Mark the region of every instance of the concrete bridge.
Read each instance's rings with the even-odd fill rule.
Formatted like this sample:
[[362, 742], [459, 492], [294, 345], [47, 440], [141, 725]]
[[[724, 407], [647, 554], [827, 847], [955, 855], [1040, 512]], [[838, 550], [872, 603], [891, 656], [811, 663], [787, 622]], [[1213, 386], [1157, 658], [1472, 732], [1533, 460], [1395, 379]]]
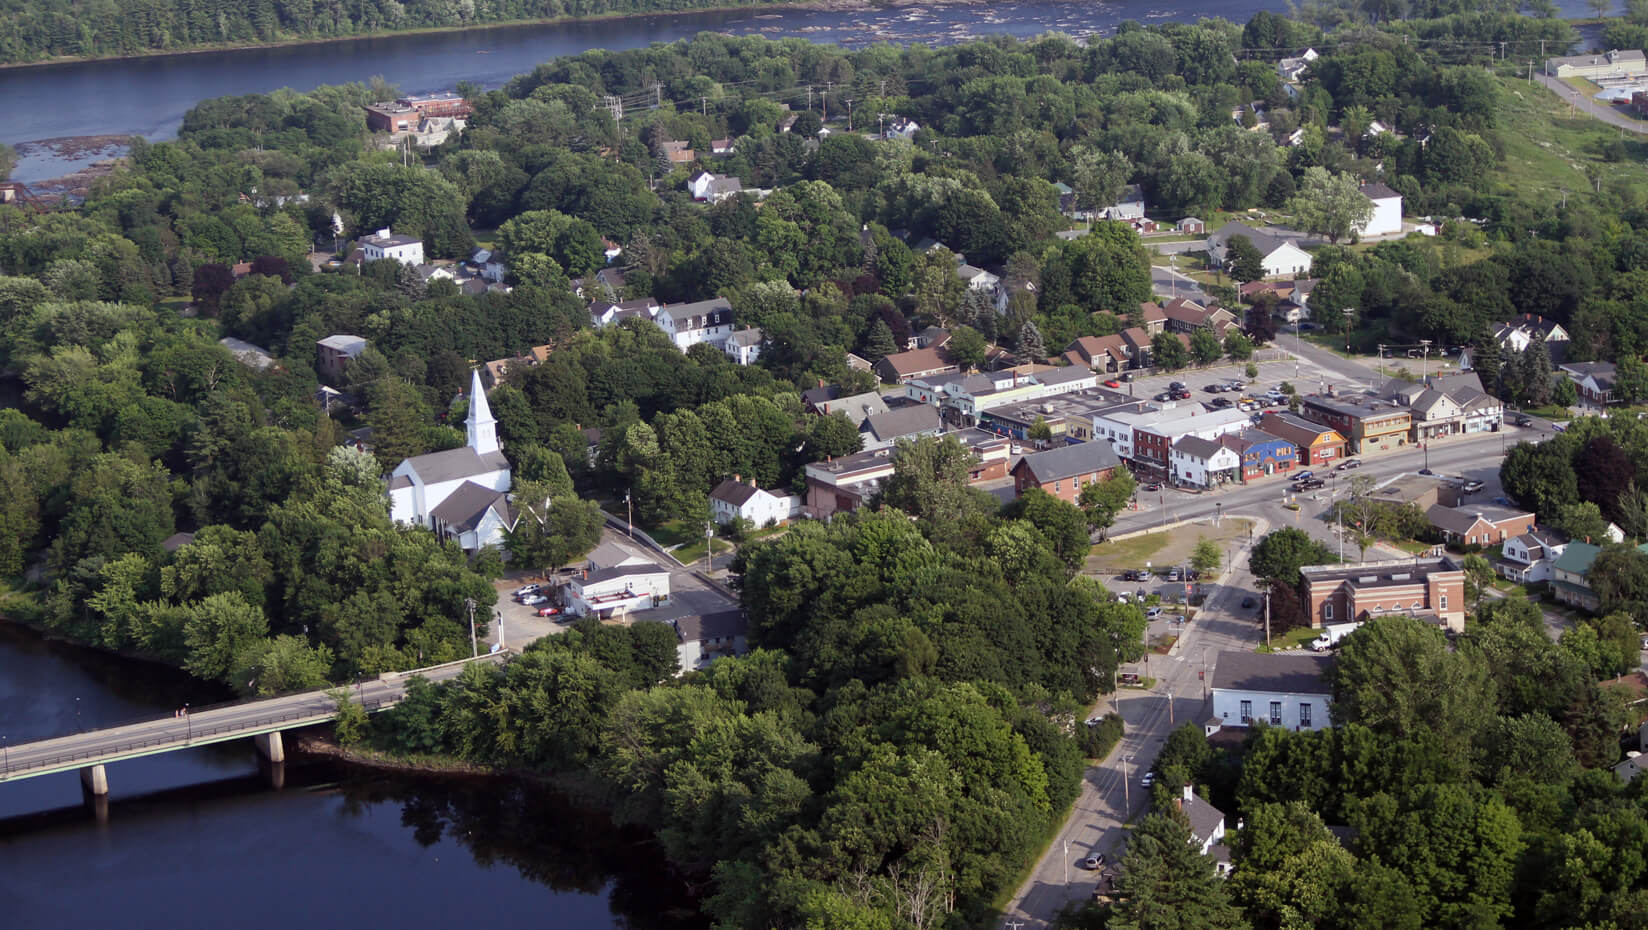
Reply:
[[[9, 746], [0, 755], [0, 783], [78, 769], [85, 791], [98, 799], [108, 794], [105, 764], [251, 736], [257, 749], [272, 762], [284, 762], [283, 731], [333, 720], [339, 709], [325, 691], [313, 691], [186, 710], [187, 714], [153, 718]], [[405, 672], [388, 673], [349, 686], [352, 701], [372, 713], [392, 707], [404, 697], [408, 679], [418, 676], [434, 682], [455, 678], [472, 662], [501, 662], [510, 654], [505, 650], [469, 659]]]

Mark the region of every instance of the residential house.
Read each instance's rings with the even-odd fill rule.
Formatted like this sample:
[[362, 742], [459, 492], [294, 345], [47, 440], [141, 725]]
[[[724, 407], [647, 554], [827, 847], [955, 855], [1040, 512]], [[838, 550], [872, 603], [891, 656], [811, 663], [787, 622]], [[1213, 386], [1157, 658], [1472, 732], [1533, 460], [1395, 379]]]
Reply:
[[911, 140], [920, 127], [916, 121], [903, 117], [893, 117], [888, 121], [887, 114], [882, 114], [884, 127], [883, 138], [888, 140], [895, 139]]
[[695, 160], [696, 156], [695, 152], [689, 147], [689, 143], [684, 141], [663, 141], [658, 144], [659, 150], [665, 155], [668, 162], [672, 165], [689, 164]]
[[653, 318], [683, 353], [693, 345], [707, 342], [719, 347], [732, 332], [732, 309], [727, 299], [718, 297], [708, 300], [661, 307]]
[[1240, 478], [1244, 483], [1268, 476], [1289, 473], [1294, 470], [1297, 459], [1297, 448], [1291, 441], [1256, 428], [1252, 428], [1222, 435], [1219, 439], [1220, 444], [1238, 453], [1241, 460]]
[[758, 328], [747, 328], [730, 333], [723, 346], [726, 355], [739, 365], [750, 365], [759, 358], [764, 337], [763, 331]]
[[742, 610], [734, 609], [707, 614], [690, 615], [670, 621], [678, 637], [677, 655], [681, 674], [703, 669], [716, 659], [745, 654], [748, 650], [747, 638], [748, 622]]
[[567, 612], [575, 616], [591, 616], [605, 619], [624, 616], [635, 611], [651, 608], [670, 598], [670, 573], [666, 568], [650, 563], [638, 565], [626, 565], [583, 572], [573, 577], [566, 585], [563, 596]]
[[600, 328], [630, 318], [640, 318], [652, 321], [660, 309], [659, 303], [649, 296], [625, 301], [596, 300], [587, 307], [593, 327]]
[[993, 294], [1000, 281], [999, 276], [980, 268], [964, 263], [957, 265], [956, 272], [957, 276], [971, 288], [992, 293]]
[[[1180, 797], [1176, 799], [1176, 805], [1189, 824], [1193, 846], [1203, 855], [1212, 855], [1215, 847], [1221, 845], [1226, 836], [1225, 815], [1207, 801], [1196, 794], [1191, 784], [1182, 785]], [[1224, 858], [1228, 865], [1228, 853]]]
[[[1648, 756], [1637, 750], [1627, 751], [1627, 758], [1615, 764], [1611, 769], [1621, 781], [1628, 783], [1634, 781], [1644, 770], [1648, 770]], [[1639, 669], [1624, 677], [1633, 677], [1638, 680], [1634, 683], [1634, 690], [1648, 691], [1648, 675]]]
[[1205, 235], [1205, 221], [1199, 218], [1193, 217], [1185, 217], [1178, 222], [1177, 227], [1178, 232], [1182, 234], [1199, 235]]
[[1301, 568], [1311, 626], [1320, 628], [1323, 624], [1365, 620], [1391, 614], [1407, 614], [1454, 632], [1464, 631], [1464, 573], [1456, 562], [1445, 555], [1357, 563], [1307, 566]]
[[495, 419], [491, 414], [478, 369], [472, 372], [470, 406], [466, 419], [466, 443], [463, 447], [406, 458], [391, 473], [387, 484], [391, 516], [396, 522], [430, 528], [439, 534], [459, 541], [461, 547], [472, 552], [488, 545], [501, 546], [505, 532], [514, 529], [516, 516], [507, 501], [511, 483], [510, 465], [498, 442]]
[[[1546, 320], [1542, 315], [1523, 314], [1508, 320], [1494, 324], [1491, 337], [1504, 355], [1519, 355], [1532, 345], [1543, 342], [1553, 363], [1559, 365], [1565, 361], [1571, 338], [1568, 332], [1554, 320]], [[1462, 370], [1470, 370], [1473, 347], [1466, 347], [1461, 350], [1459, 366]]]
[[1613, 396], [1616, 374], [1616, 366], [1609, 362], [1564, 363], [1559, 369], [1575, 382], [1579, 394], [1584, 402], [1597, 406], [1604, 406], [1615, 402]]
[[1545, 63], [1545, 74], [1561, 79], [1575, 78], [1615, 80], [1639, 77], [1648, 73], [1648, 63], [1642, 50], [1611, 50], [1604, 53], [1549, 58]]
[[1310, 319], [1309, 297], [1319, 279], [1301, 279], [1277, 281], [1255, 281], [1243, 283], [1237, 290], [1244, 301], [1252, 302], [1258, 295], [1268, 293], [1276, 295], [1278, 300], [1274, 315], [1286, 323], [1296, 323]]
[[903, 383], [918, 377], [958, 372], [958, 367], [946, 351], [941, 348], [924, 348], [889, 355], [876, 362], [873, 369], [884, 383]]
[[1333, 464], [1344, 457], [1347, 443], [1343, 435], [1331, 427], [1304, 419], [1291, 413], [1272, 411], [1266, 412], [1258, 425], [1261, 430], [1290, 442], [1296, 449], [1296, 459], [1299, 467], [1313, 467]]
[[711, 515], [717, 523], [727, 524], [739, 519], [747, 520], [757, 528], [781, 523], [800, 514], [801, 500], [793, 495], [780, 495], [758, 488], [753, 477], [746, 482], [735, 474], [732, 479], [724, 480], [710, 494]]
[[863, 437], [863, 452], [891, 447], [900, 439], [913, 439], [925, 436], [937, 436], [943, 431], [943, 422], [938, 408], [931, 405], [921, 404], [900, 407], [866, 417], [861, 433]]
[[1077, 503], [1083, 485], [1101, 482], [1109, 477], [1122, 465], [1107, 442], [1086, 442], [1026, 455], [1011, 470], [1016, 492], [1020, 495], [1035, 487], [1070, 503]]
[[1161, 309], [1166, 319], [1166, 329], [1171, 332], [1192, 333], [1199, 329], [1210, 329], [1222, 338], [1235, 323], [1236, 315], [1223, 307], [1205, 307], [1186, 298], [1177, 298], [1162, 305]]
[[1464, 411], [1447, 393], [1430, 387], [1423, 383], [1396, 382], [1388, 399], [1408, 406], [1410, 413], [1409, 441], [1423, 442], [1447, 437], [1463, 431]]
[[1171, 448], [1169, 463], [1169, 478], [1175, 485], [1209, 489], [1236, 478], [1240, 471], [1241, 460], [1236, 451], [1219, 442], [1193, 435], [1187, 435], [1178, 439]]
[[[1589, 583], [1590, 569], [1603, 547], [1587, 541], [1574, 540], [1570, 542], [1552, 566], [1551, 589], [1559, 602], [1594, 612], [1600, 608], [1600, 599]], [[1640, 552], [1648, 553], [1648, 543], [1637, 547]]]
[[706, 171], [701, 171], [688, 180], [687, 187], [696, 201], [716, 203], [739, 194], [744, 190], [741, 180], [735, 177], [719, 175]]
[[1299, 83], [1310, 64], [1321, 56], [1312, 48], [1308, 48], [1298, 56], [1282, 58], [1277, 65], [1278, 74], [1283, 82], [1288, 84]]
[[1211, 676], [1212, 722], [1215, 727], [1245, 727], [1258, 723], [1295, 730], [1319, 730], [1331, 726], [1329, 712], [1333, 691], [1325, 676], [1334, 663], [1330, 655], [1291, 653], [1262, 654], [1246, 651], [1223, 650], [1219, 653]]
[[1140, 303], [1138, 312], [1135, 317], [1137, 328], [1150, 336], [1167, 330], [1167, 316], [1162, 306], [1150, 301]]
[[1544, 530], [1536, 527], [1528, 532], [1505, 541], [1501, 548], [1501, 558], [1495, 562], [1496, 571], [1510, 581], [1527, 584], [1551, 580], [1554, 576], [1553, 566], [1567, 548], [1567, 541], [1548, 530]]
[[1478, 504], [1450, 507], [1438, 504], [1429, 508], [1426, 513], [1432, 525], [1440, 531], [1447, 542], [1460, 545], [1490, 547], [1533, 531], [1536, 516], [1530, 512], [1489, 504]]
[[1131, 184], [1124, 187], [1121, 195], [1116, 203], [1099, 209], [1094, 218], [1101, 219], [1123, 221], [1136, 221], [1145, 219], [1146, 207], [1141, 187], [1135, 184]]
[[729, 138], [711, 140], [711, 154], [715, 156], [729, 156], [735, 152], [735, 143], [733, 139]]
[[1131, 360], [1131, 350], [1120, 334], [1100, 337], [1088, 336], [1077, 338], [1065, 349], [1065, 356], [1072, 365], [1084, 365], [1096, 372], [1105, 373], [1116, 373], [1128, 368]]
[[335, 382], [341, 382], [351, 361], [360, 355], [367, 345], [367, 340], [361, 337], [349, 334], [335, 334], [317, 341], [319, 374], [323, 379]]
[[1353, 228], [1353, 232], [1363, 238], [1400, 233], [1402, 229], [1402, 195], [1383, 183], [1375, 182], [1360, 184], [1359, 191], [1373, 203], [1373, 211], [1368, 221]]
[[1230, 221], [1208, 237], [1208, 251], [1213, 262], [1221, 266], [1225, 263], [1229, 239], [1237, 235], [1245, 236], [1260, 252], [1265, 277], [1305, 277], [1309, 275], [1312, 257], [1300, 247], [1296, 238], [1267, 231], [1258, 230], [1236, 221]]
[[1330, 426], [1348, 439], [1350, 453], [1366, 454], [1397, 449], [1408, 443], [1412, 425], [1412, 414], [1406, 407], [1364, 396], [1309, 395], [1302, 400], [1301, 412], [1305, 418]]
[[861, 394], [824, 400], [815, 406], [815, 411], [823, 416], [842, 412], [861, 432], [865, 427], [865, 422], [870, 417], [888, 412], [889, 407], [884, 397], [879, 393], [872, 391]]
[[907, 341], [906, 350], [925, 348], [939, 348], [948, 344], [952, 335], [949, 329], [937, 326], [928, 326], [918, 332], [913, 333]]
[[363, 261], [393, 260], [405, 265], [416, 266], [424, 264], [424, 251], [422, 241], [414, 236], [392, 234], [391, 229], [386, 227], [377, 230], [374, 234], [361, 237], [359, 244], [361, 248]]

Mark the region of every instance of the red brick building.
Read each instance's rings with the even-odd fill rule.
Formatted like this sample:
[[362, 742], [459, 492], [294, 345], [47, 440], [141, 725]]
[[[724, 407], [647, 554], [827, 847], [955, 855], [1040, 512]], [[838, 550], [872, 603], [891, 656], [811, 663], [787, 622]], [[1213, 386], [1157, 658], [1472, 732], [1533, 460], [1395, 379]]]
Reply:
[[1445, 556], [1389, 560], [1356, 564], [1304, 566], [1301, 571], [1312, 628], [1331, 623], [1362, 621], [1392, 614], [1409, 615], [1459, 633], [1464, 630], [1464, 573], [1456, 562]]
[[1012, 470], [1016, 493], [1021, 495], [1034, 487], [1070, 503], [1077, 503], [1082, 486], [1106, 480], [1122, 464], [1108, 442], [1096, 441], [1071, 445], [1025, 456]]
[[1267, 412], [1259, 424], [1260, 430], [1291, 442], [1297, 449], [1298, 467], [1311, 467], [1331, 464], [1344, 457], [1346, 440], [1339, 432], [1328, 426], [1306, 420], [1288, 413]]

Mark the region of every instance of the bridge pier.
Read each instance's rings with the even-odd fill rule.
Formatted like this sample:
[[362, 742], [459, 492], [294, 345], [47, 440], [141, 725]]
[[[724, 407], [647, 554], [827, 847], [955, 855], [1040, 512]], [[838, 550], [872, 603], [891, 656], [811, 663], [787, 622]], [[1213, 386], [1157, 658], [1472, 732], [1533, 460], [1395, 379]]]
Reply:
[[86, 793], [94, 797], [106, 797], [109, 789], [104, 765], [98, 764], [79, 769], [83, 788]]
[[258, 734], [253, 736], [254, 744], [260, 754], [273, 763], [284, 763], [284, 752], [282, 734], [279, 730], [266, 734]]

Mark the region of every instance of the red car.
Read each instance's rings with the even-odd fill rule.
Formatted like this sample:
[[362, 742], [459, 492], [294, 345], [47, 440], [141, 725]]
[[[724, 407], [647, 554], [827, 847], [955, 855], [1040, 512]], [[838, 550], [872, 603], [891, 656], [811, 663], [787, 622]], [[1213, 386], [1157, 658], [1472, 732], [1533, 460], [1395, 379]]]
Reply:
[[551, 606], [549, 607], [542, 607], [537, 610], [536, 614], [541, 617], [555, 616], [561, 614], [561, 608]]
[[1114, 379], [1103, 381], [1103, 385], [1109, 388], [1120, 388], [1120, 382]]

